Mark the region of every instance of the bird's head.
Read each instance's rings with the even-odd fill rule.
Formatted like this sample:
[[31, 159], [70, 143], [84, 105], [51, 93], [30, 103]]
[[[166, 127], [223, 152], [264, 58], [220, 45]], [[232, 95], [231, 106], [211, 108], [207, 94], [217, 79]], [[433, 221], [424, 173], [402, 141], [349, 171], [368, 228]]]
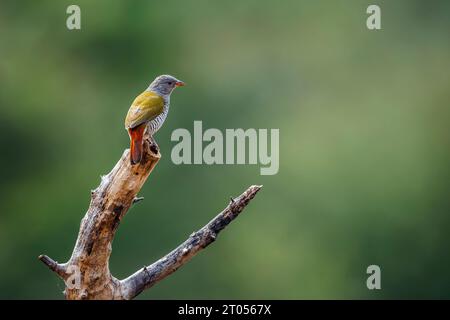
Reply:
[[161, 95], [170, 95], [175, 88], [180, 86], [184, 86], [186, 84], [172, 76], [168, 75], [160, 75], [151, 83], [148, 89], [148, 90], [153, 91]]

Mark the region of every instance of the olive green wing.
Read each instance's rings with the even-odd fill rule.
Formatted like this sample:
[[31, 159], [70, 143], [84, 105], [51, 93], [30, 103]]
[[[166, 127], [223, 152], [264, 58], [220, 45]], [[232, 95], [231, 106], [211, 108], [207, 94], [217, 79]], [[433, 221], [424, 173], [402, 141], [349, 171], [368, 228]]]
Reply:
[[125, 128], [127, 129], [136, 127], [145, 122], [151, 121], [163, 112], [164, 106], [164, 99], [160, 96], [153, 92], [145, 91], [136, 98], [133, 102], [127, 114], [125, 121]]

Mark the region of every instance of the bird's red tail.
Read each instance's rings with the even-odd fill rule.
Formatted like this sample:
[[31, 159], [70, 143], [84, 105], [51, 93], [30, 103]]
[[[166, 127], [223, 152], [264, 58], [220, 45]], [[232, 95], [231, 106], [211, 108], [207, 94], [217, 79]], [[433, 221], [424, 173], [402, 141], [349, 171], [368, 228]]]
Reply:
[[132, 165], [133, 165], [140, 162], [142, 157], [143, 149], [143, 137], [146, 125], [145, 126], [145, 123], [133, 128], [128, 129], [129, 134], [130, 138], [130, 161]]

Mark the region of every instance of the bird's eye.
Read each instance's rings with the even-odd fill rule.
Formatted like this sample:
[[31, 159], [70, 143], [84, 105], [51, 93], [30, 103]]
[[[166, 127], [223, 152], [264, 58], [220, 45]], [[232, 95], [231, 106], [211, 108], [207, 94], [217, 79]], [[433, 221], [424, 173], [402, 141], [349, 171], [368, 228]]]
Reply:
[[172, 85], [174, 83], [170, 81], [169, 80], [168, 85]]

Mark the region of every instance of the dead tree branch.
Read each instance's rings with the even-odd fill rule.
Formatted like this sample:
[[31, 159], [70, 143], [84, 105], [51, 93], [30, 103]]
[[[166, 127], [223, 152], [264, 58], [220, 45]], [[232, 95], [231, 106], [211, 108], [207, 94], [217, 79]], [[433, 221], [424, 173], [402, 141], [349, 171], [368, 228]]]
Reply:
[[149, 288], [175, 271], [187, 262], [201, 250], [209, 245], [216, 240], [218, 234], [222, 230], [241, 213], [245, 207], [256, 194], [260, 190], [261, 186], [250, 186], [247, 190], [231, 203], [227, 207], [205, 226], [193, 234], [183, 243], [171, 252], [151, 265], [138, 270], [136, 273], [121, 281], [123, 295], [125, 299], [132, 299], [144, 290]]
[[38, 256], [40, 260], [51, 270], [64, 280], [66, 285], [65, 292], [66, 299], [74, 300], [95, 299], [132, 299], [144, 290], [149, 288], [175, 271], [187, 262], [202, 249], [206, 247], [215, 240], [219, 232], [235, 219], [260, 189], [262, 186], [251, 186], [237, 198], [232, 200], [227, 207], [205, 226], [190, 236], [187, 240], [174, 250], [159, 260], [149, 266], [139, 270], [124, 280], [118, 280], [109, 273], [109, 262], [115, 233], [121, 221], [130, 207], [135, 203], [143, 199], [136, 196], [160, 158], [160, 154], [155, 154], [149, 149], [150, 143], [147, 135], [144, 144], [144, 155], [140, 164], [132, 166], [129, 160], [129, 149], [125, 150], [121, 158], [109, 174], [103, 176], [99, 187], [91, 192], [91, 202], [87, 212], [81, 222], [80, 229], [73, 253], [68, 262], [60, 264], [45, 255]]

